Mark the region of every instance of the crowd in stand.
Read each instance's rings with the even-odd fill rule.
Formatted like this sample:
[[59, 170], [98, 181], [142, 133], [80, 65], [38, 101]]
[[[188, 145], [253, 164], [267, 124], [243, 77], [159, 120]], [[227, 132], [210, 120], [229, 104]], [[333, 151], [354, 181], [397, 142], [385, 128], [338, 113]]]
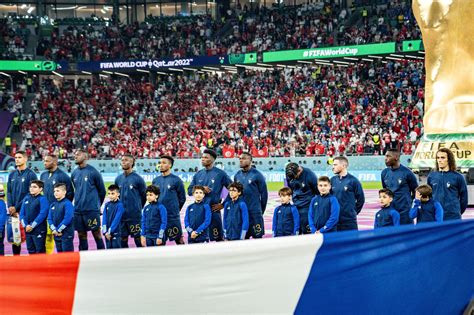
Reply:
[[98, 82], [80, 81], [77, 88], [67, 85], [57, 86], [46, 80], [32, 104], [32, 111], [23, 117], [21, 126], [25, 140], [22, 147], [40, 158], [45, 153], [55, 151], [60, 157], [70, 157], [75, 148], [86, 147], [93, 158], [119, 157], [128, 152], [132, 152], [139, 157], [155, 158], [163, 154], [186, 158], [198, 156], [206, 147], [216, 149], [220, 155], [237, 154], [243, 151], [263, 152], [266, 156], [302, 156], [352, 154], [380, 154], [390, 147], [400, 147], [405, 154], [411, 154], [422, 129], [423, 92], [424, 80], [423, 63], [418, 61], [376, 61], [342, 67], [305, 65], [298, 67], [267, 71], [248, 71], [238, 74], [226, 73], [221, 76], [205, 74], [162, 76], [155, 87], [144, 79], [118, 78], [112, 83], [106, 80]]
[[[220, 19], [215, 19], [208, 15], [191, 17], [163, 18], [148, 19], [147, 22], [124, 25], [71, 25], [66, 28], [56, 28], [51, 38], [44, 38], [39, 42], [37, 53], [50, 59], [81, 61], [115, 59], [170, 58], [179, 58], [203, 55], [213, 55], [293, 49], [313, 48], [337, 45], [360, 44], [419, 39], [420, 33], [410, 9], [410, 5], [403, 1], [393, 3], [389, 2], [388, 6], [369, 9], [357, 9], [351, 10], [341, 9], [336, 5], [314, 3], [297, 6], [252, 9], [238, 5], [235, 9], [231, 10]], [[354, 23], [350, 23], [349, 18], [351, 14], [360, 15]]]
[[25, 50], [28, 43], [28, 39], [30, 35], [30, 31], [27, 27], [25, 22], [20, 21], [10, 18], [4, 18], [0, 20], [0, 59], [15, 60], [19, 60], [24, 59]]

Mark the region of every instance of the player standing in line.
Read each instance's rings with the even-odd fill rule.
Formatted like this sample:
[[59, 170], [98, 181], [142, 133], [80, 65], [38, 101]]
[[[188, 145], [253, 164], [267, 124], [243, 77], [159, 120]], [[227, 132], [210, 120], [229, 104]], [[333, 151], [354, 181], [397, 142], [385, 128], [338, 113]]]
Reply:
[[172, 168], [174, 164], [174, 159], [168, 155], [164, 155], [160, 157], [160, 169], [161, 175], [153, 179], [152, 184], [160, 188], [160, 197], [158, 202], [164, 205], [167, 211], [168, 218], [167, 219], [167, 226], [166, 230], [167, 240], [174, 241], [179, 245], [185, 244], [184, 243], [182, 228], [180, 218], [180, 212], [186, 201], [186, 195], [183, 182], [180, 178], [172, 173]]
[[349, 173], [347, 169], [349, 164], [347, 157], [335, 157], [333, 163], [333, 173], [336, 175], [331, 178], [332, 193], [337, 199], [340, 205], [340, 210], [339, 221], [337, 227], [337, 231], [354, 230], [358, 230], [357, 220], [357, 216], [360, 212], [365, 202], [365, 198], [361, 183], [356, 177]]
[[188, 188], [188, 194], [192, 196], [193, 187], [196, 185], [204, 186], [206, 195], [205, 202], [209, 204], [213, 212], [210, 227], [210, 239], [214, 241], [223, 241], [224, 237], [221, 211], [223, 208], [221, 201], [221, 194], [224, 187], [228, 187], [232, 182], [228, 175], [222, 170], [215, 167], [214, 165], [217, 155], [215, 151], [207, 149], [202, 153], [201, 162], [204, 168], [195, 174]]
[[400, 224], [412, 224], [413, 222], [408, 215], [411, 208], [412, 202], [415, 196], [415, 190], [418, 186], [418, 182], [416, 177], [411, 170], [400, 163], [400, 152], [395, 149], [390, 149], [386, 152], [385, 159], [385, 163], [387, 168], [382, 171], [381, 178], [383, 188], [387, 188], [394, 194], [392, 206], [400, 213]]
[[75, 190], [74, 197], [75, 214], [74, 215], [74, 226], [79, 236], [79, 250], [88, 250], [88, 246], [87, 231], [91, 231], [95, 240], [98, 249], [103, 249], [105, 248], [100, 229], [100, 207], [104, 200], [106, 192], [102, 177], [98, 171], [92, 166], [87, 164], [88, 156], [87, 152], [82, 149], [78, 149], [74, 154], [75, 162], [78, 166], [73, 172], [71, 176], [72, 181]]
[[[67, 190], [66, 198], [71, 201], [73, 200], [74, 196], [74, 192], [71, 181], [70, 177], [63, 171], [58, 167], [58, 157], [53, 154], [47, 154], [43, 160], [44, 166], [46, 170], [40, 175], [40, 179], [44, 184], [44, 190], [43, 192], [49, 203], [51, 204], [56, 201], [54, 194], [54, 186], [58, 183], [64, 183]], [[51, 229], [48, 227], [47, 231], [46, 240], [46, 253], [49, 254], [53, 253], [54, 249], [54, 237]]]
[[135, 161], [134, 156], [127, 154], [121, 158], [121, 165], [123, 172], [115, 180], [115, 185], [119, 186], [120, 190], [120, 199], [125, 210], [120, 223], [121, 248], [128, 248], [128, 239], [130, 235], [134, 240], [136, 247], [142, 247], [140, 236], [140, 228], [142, 212], [143, 207], [146, 201], [146, 184], [143, 178], [134, 171]]
[[234, 182], [240, 182], [243, 186], [243, 198], [248, 208], [249, 216], [249, 229], [246, 236], [246, 240], [251, 237], [256, 238], [262, 238], [265, 234], [263, 214], [264, 214], [267, 204], [268, 198], [268, 192], [265, 177], [256, 169], [252, 165], [252, 154], [245, 152], [240, 155], [239, 161], [241, 170], [236, 173], [234, 177]]
[[[31, 169], [27, 168], [28, 155], [23, 151], [18, 151], [15, 155], [15, 162], [17, 169], [9, 174], [7, 185], [7, 196], [8, 212], [10, 216], [18, 217], [20, 212], [23, 200], [29, 192], [30, 185], [33, 180], [37, 180], [37, 176]], [[21, 245], [12, 244], [12, 250], [14, 255], [19, 255], [21, 251]]]

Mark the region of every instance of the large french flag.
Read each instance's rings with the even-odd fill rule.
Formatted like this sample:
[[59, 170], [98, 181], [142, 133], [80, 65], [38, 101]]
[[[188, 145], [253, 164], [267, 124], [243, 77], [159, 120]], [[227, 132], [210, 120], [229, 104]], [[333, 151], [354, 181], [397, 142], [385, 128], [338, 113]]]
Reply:
[[202, 314], [320, 314], [324, 313], [343, 314], [461, 314], [474, 296], [474, 219], [440, 224], [429, 224], [388, 228], [372, 231], [335, 233], [328, 235], [316, 235], [198, 245], [102, 251], [23, 257], [0, 258], [0, 314], [32, 314], [39, 313], [62, 314], [96, 314], [100, 313], [119, 314]]

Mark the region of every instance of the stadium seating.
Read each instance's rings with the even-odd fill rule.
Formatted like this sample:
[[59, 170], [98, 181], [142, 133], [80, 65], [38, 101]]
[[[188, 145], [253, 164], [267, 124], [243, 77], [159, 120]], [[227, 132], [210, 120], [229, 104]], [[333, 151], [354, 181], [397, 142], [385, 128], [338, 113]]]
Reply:
[[[376, 61], [343, 67], [321, 66], [303, 66], [259, 72], [249, 70], [240, 74], [225, 74], [221, 76], [195, 73], [191, 75], [163, 76], [155, 87], [144, 79], [116, 78], [110, 83], [110, 78], [92, 86], [86, 81], [80, 81], [77, 89], [65, 84], [60, 88], [45, 80], [21, 126], [25, 141], [23, 147], [35, 154], [38, 160], [47, 151], [55, 151], [62, 157], [70, 156], [75, 147], [88, 147], [92, 158], [119, 157], [127, 152], [136, 152], [138, 157], [155, 158], [165, 153], [184, 158], [198, 156], [203, 148], [213, 147], [221, 154], [237, 154], [245, 150], [257, 152], [256, 156], [303, 156], [353, 154], [381, 154], [386, 147], [399, 146], [405, 150], [411, 151], [422, 131], [423, 82], [424, 78], [423, 63], [418, 61]], [[373, 137], [376, 133], [382, 139], [380, 148], [375, 145]]]

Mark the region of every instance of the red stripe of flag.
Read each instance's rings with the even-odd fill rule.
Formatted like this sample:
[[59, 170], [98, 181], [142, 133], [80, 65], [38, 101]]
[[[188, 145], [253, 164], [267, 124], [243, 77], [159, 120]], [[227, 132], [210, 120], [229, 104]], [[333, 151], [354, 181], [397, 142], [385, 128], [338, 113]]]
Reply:
[[80, 258], [79, 253], [63, 253], [65, 254], [47, 255], [34, 255], [26, 257], [21, 256], [9, 257], [0, 257], [0, 313], [5, 314], [32, 314], [39, 313], [60, 314], [69, 314], [72, 312], [76, 282]]

